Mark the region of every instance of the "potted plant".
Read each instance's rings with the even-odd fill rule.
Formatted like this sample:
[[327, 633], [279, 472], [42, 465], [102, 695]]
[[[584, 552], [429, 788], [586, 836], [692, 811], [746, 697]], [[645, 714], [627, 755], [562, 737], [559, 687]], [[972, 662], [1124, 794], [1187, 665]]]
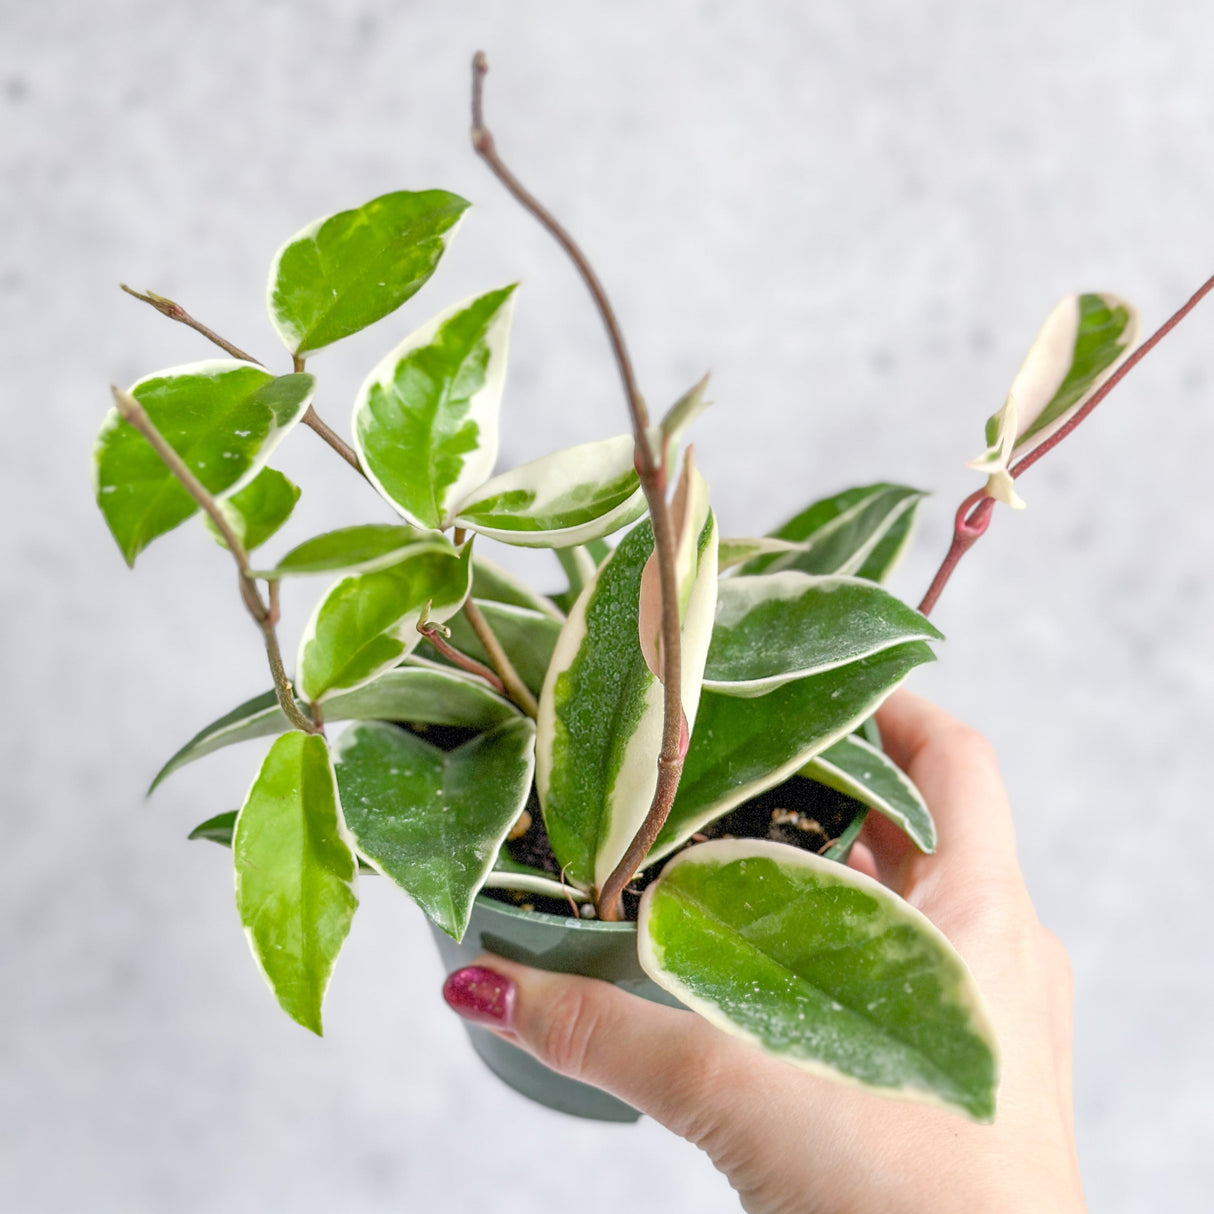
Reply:
[[[891, 817], [926, 852], [936, 837], [924, 799], [882, 752], [871, 714], [942, 639], [927, 617], [956, 563], [987, 526], [996, 499], [1017, 505], [1014, 480], [1071, 430], [1209, 286], [1134, 355], [1135, 313], [1117, 298], [1092, 292], [1067, 298], [1048, 317], [974, 464], [989, 479], [959, 510], [953, 545], [918, 611], [881, 586], [908, 541], [920, 492], [884, 482], [820, 498], [769, 537], [725, 539], [687, 438], [706, 397], [702, 380], [656, 421], [648, 415], [609, 301], [575, 243], [503, 165], [481, 115], [482, 57], [474, 63], [473, 144], [501, 181], [558, 238], [586, 280], [615, 350], [632, 424], [629, 433], [584, 443], [494, 476], [514, 286], [505, 285], [451, 306], [391, 348], [356, 394], [349, 444], [315, 413], [311, 354], [385, 318], [427, 283], [469, 204], [444, 190], [400, 191], [315, 221], [281, 247], [270, 269], [268, 309], [292, 362], [278, 375], [158, 294], [138, 296], [217, 344], [229, 356], [154, 373], [115, 394], [96, 446], [96, 499], [128, 564], [153, 540], [200, 514], [236, 563], [239, 595], [263, 636], [273, 689], [200, 730], [161, 770], [152, 788], [183, 765], [237, 740], [272, 739], [243, 805], [192, 832], [232, 846], [238, 911], [257, 962], [286, 1013], [319, 1034], [323, 994], [355, 910], [360, 869], [394, 881], [426, 912], [452, 965], [489, 948], [526, 961], [606, 977], [652, 997], [672, 999], [791, 1063], [896, 1095], [942, 1102], [980, 1121], [995, 1116], [999, 1050], [964, 962], [927, 920], [883, 887], [840, 863], [868, 811]], [[366, 523], [302, 540], [273, 562], [251, 556], [287, 522], [301, 490], [268, 464], [276, 445], [302, 421], [365, 479], [399, 521]], [[474, 1043], [495, 1071], [532, 1097], [586, 1116], [634, 1117], [620, 1102], [549, 1074], [499, 1039], [472, 1029]], [[276, 634], [283, 578], [327, 576], [289, 676]], [[551, 597], [522, 584], [485, 556], [490, 542], [553, 549], [569, 586]]]

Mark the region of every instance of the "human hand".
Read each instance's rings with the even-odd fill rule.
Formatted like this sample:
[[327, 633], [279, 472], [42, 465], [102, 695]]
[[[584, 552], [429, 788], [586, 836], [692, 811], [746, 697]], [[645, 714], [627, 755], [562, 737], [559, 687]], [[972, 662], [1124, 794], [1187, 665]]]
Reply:
[[694, 1014], [648, 1002], [597, 980], [542, 972], [489, 955], [449, 978], [443, 992], [457, 1012], [490, 1026], [558, 1072], [607, 1090], [702, 1148], [733, 1185], [750, 1214], [1044, 1211], [1060, 1214], [1085, 1209], [1074, 1143], [1071, 1088], [1071, 975], [1064, 948], [1038, 921], [1018, 866], [1010, 809], [992, 750], [978, 734], [925, 700], [901, 691], [877, 715], [886, 750], [920, 788], [938, 824], [937, 853], [924, 856], [886, 818], [870, 813], [849, 863], [893, 889], [928, 917], [963, 955], [986, 1002], [1002, 1051], [1002, 1080], [994, 1125], [975, 1125], [946, 1110], [900, 1102], [814, 1077], [722, 1033]]

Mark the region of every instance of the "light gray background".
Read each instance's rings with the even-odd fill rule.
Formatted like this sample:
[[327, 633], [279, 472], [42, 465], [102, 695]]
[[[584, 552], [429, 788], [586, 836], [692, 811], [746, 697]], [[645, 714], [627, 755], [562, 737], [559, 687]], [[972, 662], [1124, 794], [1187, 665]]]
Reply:
[[[282, 360], [262, 309], [265, 269], [279, 242], [314, 217], [391, 189], [445, 186], [477, 203], [434, 282], [398, 315], [315, 359], [321, 411], [340, 427], [364, 370], [415, 323], [470, 292], [522, 279], [505, 410], [504, 465], [625, 427], [601, 332], [567, 264], [478, 164], [466, 144], [467, 59], [479, 44], [491, 54], [490, 115], [505, 154], [578, 233], [616, 296], [648, 395], [660, 406], [711, 367], [717, 406], [699, 427], [698, 448], [726, 534], [756, 533], [823, 492], [886, 477], [934, 490], [898, 588], [916, 599], [943, 551], [953, 507], [977, 482], [964, 468], [1038, 324], [1058, 297], [1076, 289], [1116, 289], [1156, 324], [1214, 268], [1214, 10], [1203, 0], [755, 3], [174, 3], [0, 2], [0, 249], [3, 844], [0, 849], [0, 1210], [17, 1212], [519, 1210], [735, 1210], [733, 1193], [696, 1153], [651, 1122], [630, 1130], [579, 1123], [526, 1105], [482, 1072], [437, 996], [441, 973], [419, 912], [383, 882], [371, 882], [326, 1004], [327, 1038], [315, 1041], [280, 1014], [250, 962], [235, 915], [226, 855], [183, 838], [198, 820], [235, 805], [258, 758], [252, 749], [216, 757], [175, 778], [149, 806], [140, 793], [162, 758], [202, 723], [266, 684], [256, 633], [241, 612], [224, 558], [197, 525], [160, 542], [128, 574], [89, 497], [88, 451], [115, 382], [210, 354], [201, 340], [116, 292], [119, 279], [169, 294], [261, 357]], [[1042, 918], [1070, 946], [1077, 977], [1076, 1091], [1081, 1155], [1093, 1209], [1205, 1211], [1214, 1191], [1214, 1017], [1209, 915], [1214, 647], [1210, 469], [1214, 303], [1159, 351], [1073, 440], [1021, 483], [1030, 509], [1000, 516], [943, 599], [944, 661], [915, 681], [996, 742], [1016, 804], [1023, 863]], [[385, 512], [312, 435], [299, 432], [281, 462], [306, 490], [290, 538]], [[286, 597], [288, 651], [317, 587]]]

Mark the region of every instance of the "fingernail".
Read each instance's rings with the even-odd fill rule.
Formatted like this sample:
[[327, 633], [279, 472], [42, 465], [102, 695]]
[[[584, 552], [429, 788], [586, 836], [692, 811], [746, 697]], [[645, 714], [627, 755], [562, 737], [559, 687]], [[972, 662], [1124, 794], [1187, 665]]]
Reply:
[[490, 969], [480, 966], [471, 966], [451, 973], [444, 983], [442, 994], [447, 1004], [466, 1021], [496, 1028], [509, 1028], [512, 1022], [516, 992], [515, 983], [510, 979]]

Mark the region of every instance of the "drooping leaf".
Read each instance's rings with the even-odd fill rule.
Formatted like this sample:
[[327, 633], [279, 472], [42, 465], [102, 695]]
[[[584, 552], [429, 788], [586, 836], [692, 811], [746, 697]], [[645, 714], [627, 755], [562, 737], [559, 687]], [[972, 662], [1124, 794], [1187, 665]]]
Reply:
[[297, 667], [298, 690], [311, 703], [372, 681], [415, 649], [422, 638], [416, 627], [424, 611], [435, 623], [442, 623], [458, 610], [467, 595], [471, 573], [471, 545], [464, 544], [455, 556], [426, 551], [379, 571], [347, 575], [332, 587], [314, 611], [301, 639]]
[[885, 816], [902, 828], [921, 851], [931, 854], [936, 846], [936, 829], [924, 799], [910, 779], [879, 749], [851, 733], [815, 756], [799, 774], [858, 800]]
[[[307, 410], [315, 386], [312, 376], [299, 374], [276, 377], [255, 364], [212, 359], [163, 371], [137, 381], [129, 390], [166, 441], [213, 496], [237, 492], [253, 479], [286, 433]], [[143, 436], [112, 408], [97, 438], [94, 469], [97, 503], [129, 566], [145, 546], [195, 514], [200, 509]]]
[[459, 507], [458, 524], [499, 541], [525, 547], [567, 548], [604, 537], [635, 521], [647, 508], [634, 463], [634, 440], [630, 434], [583, 444], [523, 464], [483, 484]]
[[[301, 493], [300, 489], [283, 474], [265, 466], [243, 489], [220, 501], [218, 505], [240, 540], [246, 552], [251, 552], [272, 537], [288, 520]], [[227, 545], [210, 516], [204, 516], [205, 524], [222, 547]]]
[[[743, 567], [742, 572], [749, 574], [793, 569], [816, 575], [861, 575], [873, 580], [883, 580], [902, 550], [910, 525], [905, 516], [912, 515], [924, 492], [903, 486], [881, 483], [849, 490], [811, 505], [772, 533], [775, 538], [808, 545], [808, 550], [762, 555]], [[888, 543], [890, 532], [901, 524], [901, 543], [891, 547]]]
[[[663, 687], [646, 663], [637, 626], [642, 573], [653, 547], [652, 527], [644, 520], [623, 539], [574, 605], [559, 637], [539, 702], [536, 783], [551, 844], [569, 879], [585, 886], [601, 884], [618, 863], [649, 808], [656, 782], [656, 763], [662, 735]], [[699, 573], [688, 603], [682, 635], [682, 705], [689, 722], [694, 723], [716, 589], [716, 528], [711, 513], [700, 535], [697, 553]]]
[[360, 207], [318, 219], [292, 237], [276, 254], [269, 276], [268, 301], [270, 319], [289, 352], [301, 357], [362, 329], [389, 314], [416, 293], [432, 275], [469, 202], [440, 189], [417, 192], [395, 192], [378, 197]]
[[[482, 615], [523, 681], [532, 692], [538, 694], [542, 686], [562, 624], [548, 614], [490, 601], [478, 602]], [[464, 615], [459, 613], [449, 619], [450, 642], [456, 649], [484, 664], [491, 665], [488, 655]]]
[[743, 802], [792, 776], [813, 757], [864, 722], [916, 666], [935, 659], [926, 642], [910, 642], [811, 677], [790, 682], [765, 695], [748, 699], [704, 690], [673, 808], [648, 858], [648, 865], [673, 851], [704, 826]]
[[272, 569], [259, 572], [259, 576], [276, 579], [339, 572], [373, 572], [401, 562], [409, 556], [430, 552], [456, 556], [456, 549], [443, 534], [403, 525], [383, 524], [362, 524], [339, 529], [312, 538], [292, 549], [280, 559]]
[[1137, 340], [1139, 324], [1137, 310], [1112, 294], [1088, 293], [1066, 297], [1051, 311], [1013, 382], [1003, 407], [986, 422], [987, 451], [968, 465], [988, 474], [987, 495], [1019, 508], [1023, 506], [1008, 470], [1012, 461], [1026, 455], [1057, 432], [1074, 416], [1131, 352]]
[[810, 576], [794, 571], [739, 577], [723, 581], [718, 594], [716, 616], [704, 674], [704, 688], [734, 696], [760, 696], [787, 682], [807, 677], [909, 641], [943, 639], [939, 631], [923, 616], [875, 584], [858, 578]]
[[496, 856], [529, 796], [534, 766], [534, 725], [519, 716], [449, 752], [442, 750], [395, 726], [373, 721], [352, 726], [338, 746], [337, 777], [349, 827], [363, 856], [410, 895], [436, 925], [458, 940], [464, 935], [474, 899], [493, 867]]
[[[492, 691], [482, 680], [448, 669], [404, 667], [387, 671], [377, 679], [353, 691], [334, 695], [324, 703], [326, 721], [373, 719], [486, 729], [519, 715], [513, 705]], [[244, 703], [202, 729], [170, 758], [149, 787], [149, 795], [169, 776], [187, 764], [228, 745], [288, 731], [291, 727], [279, 708], [275, 693], [271, 690]]]
[[564, 614], [551, 599], [534, 591], [523, 581], [494, 563], [477, 554], [473, 559], [473, 574], [471, 596], [478, 600], [487, 600], [526, 608], [548, 615], [557, 620], [564, 620]]
[[256, 959], [283, 1009], [301, 1025], [321, 1035], [321, 1006], [332, 968], [347, 934], [357, 905], [357, 864], [343, 817], [327, 745], [321, 736], [292, 731], [275, 740], [237, 817], [233, 841], [238, 911]]
[[719, 840], [688, 849], [671, 862], [643, 896], [637, 929], [640, 963], [652, 980], [719, 1028], [794, 1066], [831, 1078], [849, 1080], [885, 1094], [950, 1106], [983, 1123], [994, 1118], [999, 1073], [998, 1048], [990, 1021], [968, 968], [944, 936], [920, 913], [877, 882], [849, 868], [786, 845], [758, 840]]
[[491, 475], [497, 457], [500, 399], [504, 380], [513, 286], [455, 305], [409, 336], [372, 371], [357, 394], [353, 422], [354, 444], [364, 470], [378, 490], [406, 520], [424, 528], [449, 527], [460, 504]]

